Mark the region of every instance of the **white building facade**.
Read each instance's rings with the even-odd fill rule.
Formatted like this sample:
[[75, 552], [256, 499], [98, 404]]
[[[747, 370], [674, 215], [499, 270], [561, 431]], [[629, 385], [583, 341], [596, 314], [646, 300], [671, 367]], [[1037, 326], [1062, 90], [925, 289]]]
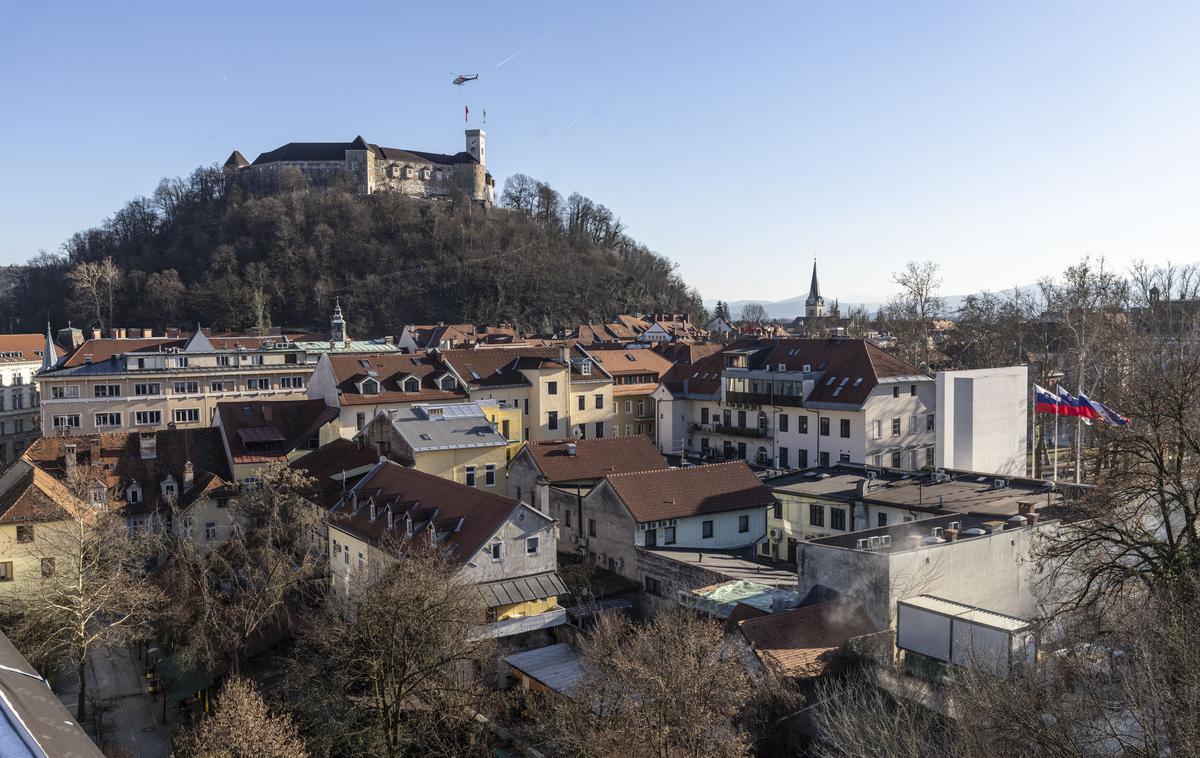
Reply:
[[938, 372], [936, 379], [936, 406], [941, 410], [935, 428], [935, 467], [1023, 477], [1027, 471], [1028, 436], [1029, 370], [1027, 365], [975, 370]]

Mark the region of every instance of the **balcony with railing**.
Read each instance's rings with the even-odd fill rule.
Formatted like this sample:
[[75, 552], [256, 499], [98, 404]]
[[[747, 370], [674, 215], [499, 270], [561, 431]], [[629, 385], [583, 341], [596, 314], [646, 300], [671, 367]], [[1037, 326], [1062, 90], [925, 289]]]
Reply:
[[755, 438], [766, 438], [770, 436], [770, 425], [742, 426], [720, 424], [713, 425], [713, 431], [718, 434], [729, 436], [733, 436]]
[[731, 404], [740, 404], [761, 406], [766, 405], [771, 405], [789, 407], [803, 407], [803, 399], [800, 395], [788, 394], [789, 395], [748, 392], [727, 391], [725, 395], [725, 402]]

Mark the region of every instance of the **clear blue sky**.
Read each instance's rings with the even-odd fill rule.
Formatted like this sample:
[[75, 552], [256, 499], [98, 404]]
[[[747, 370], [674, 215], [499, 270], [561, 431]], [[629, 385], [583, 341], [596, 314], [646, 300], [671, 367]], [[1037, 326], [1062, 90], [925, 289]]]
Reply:
[[[105, 218], [130, 197], [151, 192], [159, 179], [223, 160], [236, 147], [250, 159], [287, 141], [366, 139], [389, 146], [452, 152], [462, 147], [462, 103], [487, 114], [489, 167], [499, 182], [518, 170], [607, 204], [623, 218], [633, 236], [672, 258], [705, 297], [781, 299], [806, 291], [811, 258], [819, 257], [824, 293], [844, 300], [880, 298], [890, 292], [889, 275], [910, 258], [941, 262], [947, 294], [1030, 283], [1085, 254], [1105, 254], [1121, 268], [1133, 259], [1200, 261], [1200, 55], [1200, 3], [834, 2], [769, 3], [331, 3], [8, 3], [0, 30], [0, 138], [6, 147], [0, 183], [0, 262], [18, 262]], [[481, 75], [461, 92], [448, 82], [459, 71]]]

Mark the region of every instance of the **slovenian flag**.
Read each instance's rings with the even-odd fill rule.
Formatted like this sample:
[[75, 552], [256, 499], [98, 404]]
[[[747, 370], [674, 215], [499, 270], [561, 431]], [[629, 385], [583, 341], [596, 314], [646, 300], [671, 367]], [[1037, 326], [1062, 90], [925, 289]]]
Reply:
[[1037, 413], [1061, 414], [1060, 401], [1056, 395], [1050, 391], [1036, 384], [1034, 385], [1035, 395], [1035, 409]]
[[1080, 417], [1085, 419], [1100, 418], [1099, 414], [1091, 405], [1090, 401], [1081, 393], [1080, 397], [1073, 396], [1060, 385], [1058, 388], [1058, 394], [1060, 399], [1060, 403], [1063, 407], [1059, 414], [1074, 417]]
[[1130, 423], [1130, 419], [1123, 416], [1107, 406], [1097, 401], [1089, 401], [1092, 407], [1097, 413], [1097, 417], [1112, 425], [1122, 427], [1126, 426]]

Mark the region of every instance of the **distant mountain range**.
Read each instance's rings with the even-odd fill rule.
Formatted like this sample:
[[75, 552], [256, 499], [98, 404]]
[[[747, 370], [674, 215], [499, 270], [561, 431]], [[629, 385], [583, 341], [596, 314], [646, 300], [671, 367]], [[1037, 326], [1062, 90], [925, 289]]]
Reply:
[[[769, 318], [789, 320], [803, 315], [807, 293], [799, 296], [778, 301], [744, 300], [727, 301], [732, 317], [737, 320], [742, 309], [745, 305], [753, 303], [761, 304], [765, 309]], [[844, 316], [851, 308], [863, 306], [873, 315], [884, 303], [878, 302], [839, 301], [841, 312]], [[969, 295], [949, 295], [942, 296], [947, 314], [957, 311], [963, 302]], [[717, 299], [705, 299], [702, 304], [711, 313], [716, 305]], [[1036, 292], [1038, 287], [1035, 283], [1017, 288], [1024, 292], [1031, 291]], [[827, 306], [833, 302], [827, 298]]]

